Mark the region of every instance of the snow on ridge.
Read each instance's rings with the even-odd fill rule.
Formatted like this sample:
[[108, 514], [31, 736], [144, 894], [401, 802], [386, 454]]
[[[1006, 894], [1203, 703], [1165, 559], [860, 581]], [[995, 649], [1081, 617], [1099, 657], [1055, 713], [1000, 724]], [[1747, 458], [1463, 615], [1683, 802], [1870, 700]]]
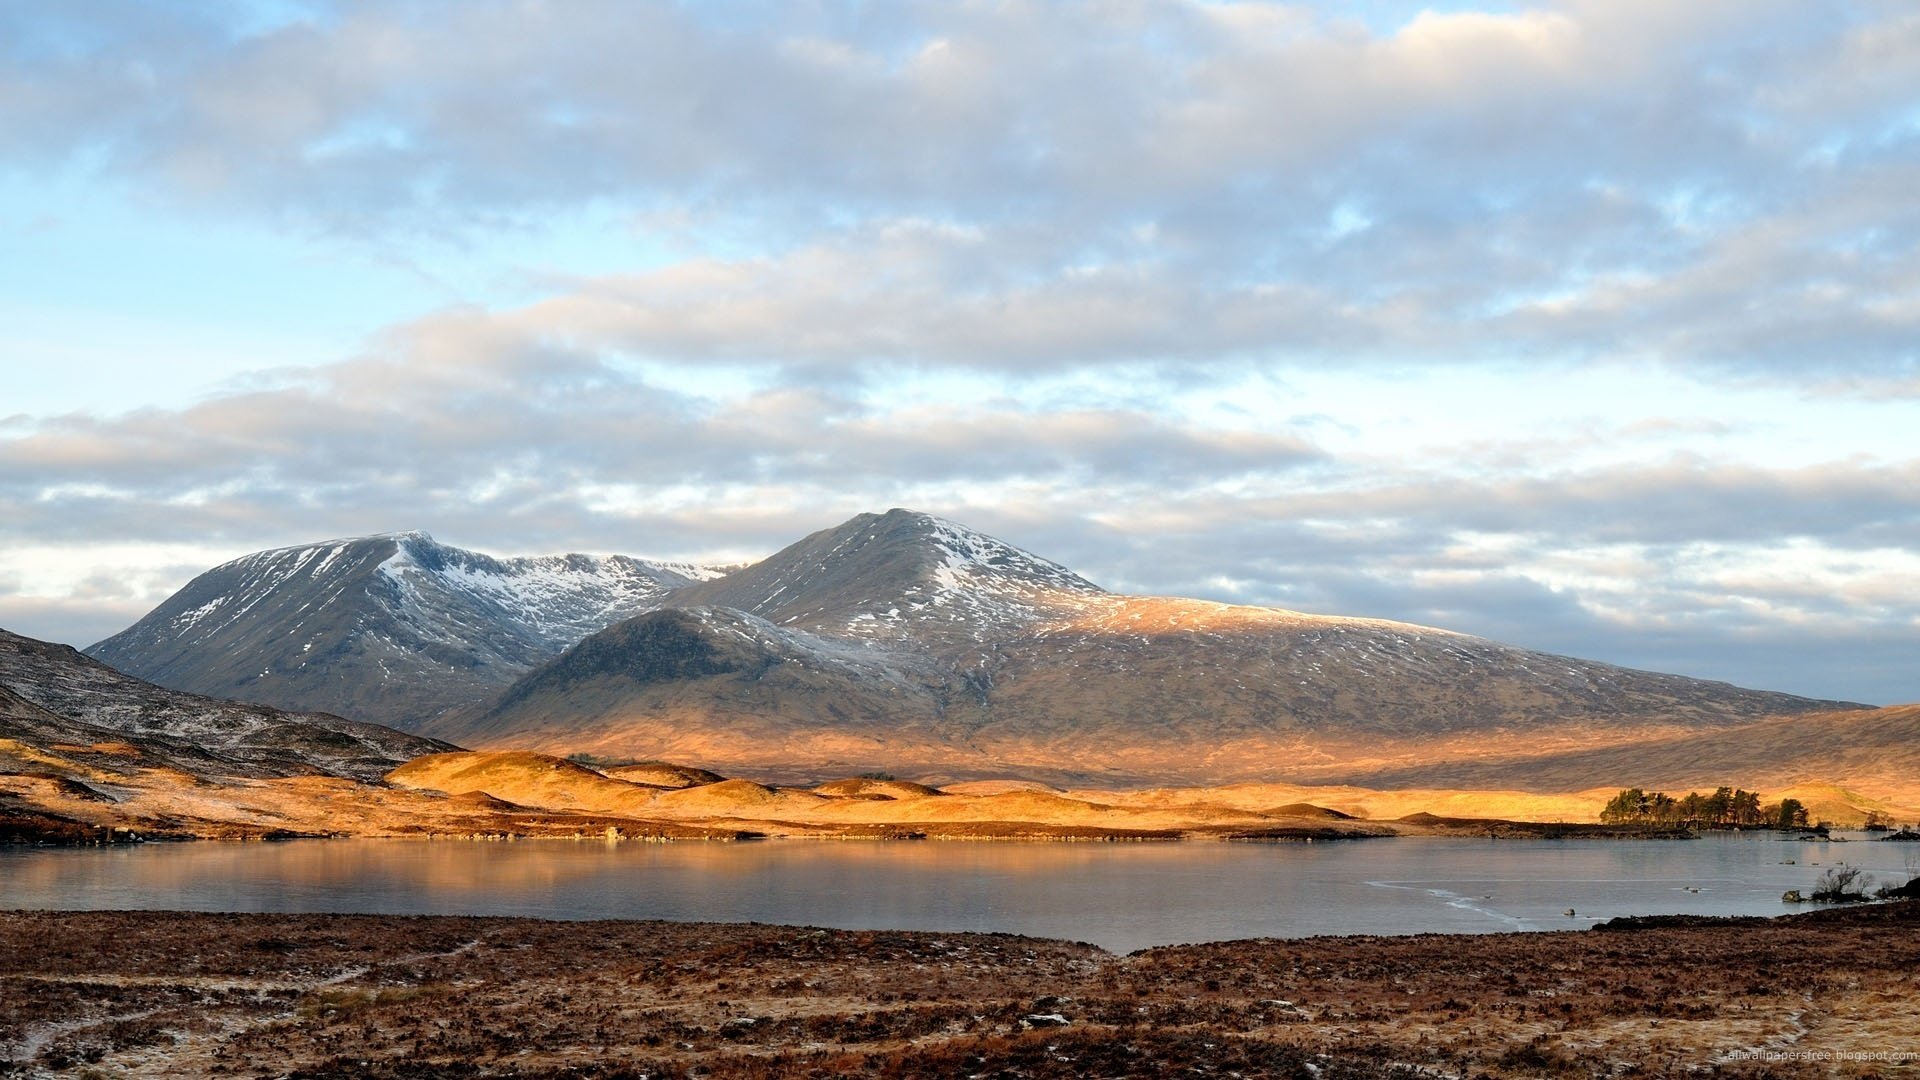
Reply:
[[956, 597], [983, 586], [997, 592], [1065, 591], [1092, 595], [1103, 591], [1064, 566], [1032, 554], [996, 538], [931, 515], [922, 515], [932, 531], [932, 538], [942, 554], [942, 562], [931, 570], [940, 596]]
[[[445, 592], [475, 600], [520, 629], [550, 644], [564, 646], [617, 621], [653, 608], [661, 597], [688, 578], [659, 564], [623, 556], [602, 557], [573, 554], [500, 559], [426, 541], [432, 552], [418, 550], [418, 543], [401, 543], [377, 570], [399, 588], [401, 605], [410, 620], [428, 630], [447, 620], [444, 601], [429, 601], [422, 591]], [[456, 636], [439, 626], [440, 636]]]
[[278, 562], [289, 556], [300, 556], [330, 548], [332, 556], [336, 557], [352, 546], [376, 541], [389, 540], [397, 542], [416, 541], [434, 544], [431, 534], [418, 530], [343, 537], [266, 549], [247, 554], [228, 562], [224, 566]]
[[[643, 576], [655, 581], [671, 576], [691, 581], [721, 576], [726, 572], [689, 563], [655, 561], [624, 556], [553, 555], [499, 558], [438, 543], [427, 531], [408, 530], [334, 539], [262, 550], [236, 558], [215, 569], [242, 571], [251, 576], [246, 584], [272, 586], [299, 576], [318, 578], [355, 548], [383, 541], [394, 543], [394, 551], [375, 569], [398, 582], [407, 568], [457, 577], [463, 568], [475, 579], [488, 576], [499, 578], [548, 576], [562, 581], [568, 571], [609, 578], [620, 577], [609, 568], [627, 563], [642, 568]], [[497, 567], [501, 571], [493, 574], [475, 567]], [[505, 586], [494, 586], [490, 591], [501, 591]]]
[[727, 576], [730, 570], [694, 563], [671, 561], [637, 560], [647, 565], [679, 576], [694, 582], [700, 582], [712, 580]]
[[331, 603], [365, 573], [381, 584], [368, 598], [426, 639], [462, 645], [497, 631], [524, 642], [563, 647], [616, 621], [653, 609], [670, 590], [725, 573], [693, 564], [657, 562], [625, 556], [552, 555], [501, 558], [440, 544], [426, 531], [408, 530], [334, 539], [262, 550], [233, 559], [208, 572], [219, 596], [196, 598], [194, 607], [172, 613], [166, 634], [202, 637], [239, 622], [256, 609], [270, 609], [284, 598], [294, 616]]

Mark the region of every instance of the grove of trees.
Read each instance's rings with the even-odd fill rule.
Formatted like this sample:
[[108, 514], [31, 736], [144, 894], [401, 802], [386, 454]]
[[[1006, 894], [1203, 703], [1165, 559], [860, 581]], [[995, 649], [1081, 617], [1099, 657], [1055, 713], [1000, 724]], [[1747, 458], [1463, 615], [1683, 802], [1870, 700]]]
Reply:
[[1633, 788], [1622, 790], [1601, 810], [1601, 822], [1611, 824], [1647, 824], [1698, 829], [1769, 827], [1782, 829], [1803, 828], [1808, 824], [1807, 810], [1797, 799], [1788, 798], [1763, 806], [1759, 793], [1731, 787], [1720, 787], [1710, 794], [1692, 792], [1676, 799], [1664, 792]]

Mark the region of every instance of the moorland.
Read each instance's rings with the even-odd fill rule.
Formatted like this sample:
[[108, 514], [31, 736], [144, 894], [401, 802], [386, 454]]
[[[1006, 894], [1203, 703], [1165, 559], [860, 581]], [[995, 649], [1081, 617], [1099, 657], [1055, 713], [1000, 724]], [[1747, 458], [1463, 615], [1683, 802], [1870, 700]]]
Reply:
[[1887, 1076], [1911, 1072], [1920, 1015], [1920, 904], [1906, 901], [1767, 919], [1646, 918], [1557, 933], [1245, 941], [1157, 948], [1119, 957], [1085, 944], [1001, 935], [839, 931], [785, 926], [427, 917], [189, 914], [156, 912], [0, 913], [0, 1074], [376, 1078], [460, 1076], [563, 1077], [1258, 1077]]

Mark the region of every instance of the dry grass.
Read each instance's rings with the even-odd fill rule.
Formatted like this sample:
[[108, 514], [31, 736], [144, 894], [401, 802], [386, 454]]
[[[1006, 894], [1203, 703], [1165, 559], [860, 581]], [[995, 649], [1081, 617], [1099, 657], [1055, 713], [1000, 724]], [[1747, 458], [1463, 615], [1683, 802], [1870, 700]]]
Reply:
[[[446, 753], [423, 756], [391, 772], [384, 786], [325, 776], [211, 781], [173, 770], [129, 764], [109, 772], [53, 761], [18, 764], [0, 775], [0, 822], [9, 837], [73, 840], [90, 829], [132, 828], [149, 835], [223, 837], [278, 835], [599, 835], [611, 828], [628, 837], [702, 837], [746, 832], [793, 836], [894, 837], [1293, 836], [1366, 836], [1458, 830], [1417, 816], [1552, 824], [1593, 822], [1613, 788], [1551, 795], [1521, 791], [1401, 790], [1262, 784], [1135, 790], [1059, 790], [1020, 780], [959, 783], [940, 789], [908, 781], [854, 778], [789, 788], [657, 765], [600, 771], [545, 754], [517, 751]], [[1890, 811], [1900, 820], [1920, 818], [1919, 812], [1836, 785], [1807, 784], [1767, 794], [1797, 796], [1822, 820], [1857, 823], [1868, 809]], [[674, 787], [632, 781], [629, 776], [706, 781]]]
[[126, 1076], [903, 1077], [1249, 1076], [1254, 1077], [1793, 1077], [1900, 1075], [1885, 1063], [1840, 1056], [1911, 1051], [1920, 1009], [1920, 904], [1895, 904], [1770, 920], [1669, 919], [1564, 933], [1235, 942], [1162, 948], [1119, 958], [1084, 945], [1000, 935], [833, 931], [773, 926], [358, 916], [0, 913], [0, 1074], [95, 1068]]
[[628, 782], [663, 788], [681, 788], [718, 782], [727, 778], [707, 770], [660, 762], [643, 762], [630, 765], [608, 767], [599, 770], [610, 777]]

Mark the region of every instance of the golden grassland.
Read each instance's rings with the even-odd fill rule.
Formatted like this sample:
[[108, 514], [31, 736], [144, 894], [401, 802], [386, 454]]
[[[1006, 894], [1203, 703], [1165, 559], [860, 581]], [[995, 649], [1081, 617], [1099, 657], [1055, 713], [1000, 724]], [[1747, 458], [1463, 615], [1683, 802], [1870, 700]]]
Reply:
[[[1263, 783], [1134, 789], [1057, 788], [1029, 780], [968, 781], [939, 786], [892, 778], [853, 777], [806, 784], [772, 785], [659, 762], [599, 768], [532, 751], [455, 752], [422, 756], [394, 770], [379, 785], [320, 775], [277, 779], [205, 778], [144, 763], [136, 746], [113, 744], [37, 748], [0, 742], [14, 766], [0, 778], [0, 823], [14, 839], [85, 839], [101, 829], [124, 828], [151, 835], [230, 837], [285, 835], [601, 835], [659, 838], [724, 838], [747, 834], [806, 837], [1321, 838], [1474, 831], [1476, 820], [1591, 826], [1615, 788], [1546, 793], [1515, 790], [1402, 789]], [[1857, 826], [1871, 810], [1900, 821], [1920, 820], [1920, 797], [1883, 798], [1834, 784], [1805, 783], [1764, 794], [1799, 798], [1818, 820]]]

